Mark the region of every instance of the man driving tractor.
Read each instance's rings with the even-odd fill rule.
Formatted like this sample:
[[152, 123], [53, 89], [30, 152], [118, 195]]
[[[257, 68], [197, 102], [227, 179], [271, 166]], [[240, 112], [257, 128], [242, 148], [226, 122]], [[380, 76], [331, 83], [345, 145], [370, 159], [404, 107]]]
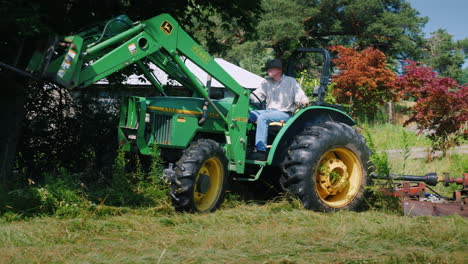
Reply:
[[257, 122], [255, 142], [255, 147], [248, 157], [249, 159], [258, 160], [266, 160], [266, 150], [268, 134], [268, 126], [270, 122], [287, 121], [294, 113], [297, 106], [305, 106], [309, 104], [309, 100], [300, 86], [294, 78], [283, 75], [281, 60], [277, 59], [267, 61], [265, 69], [269, 75], [252, 94], [250, 98], [251, 102], [266, 101], [266, 110], [250, 111], [249, 122]]

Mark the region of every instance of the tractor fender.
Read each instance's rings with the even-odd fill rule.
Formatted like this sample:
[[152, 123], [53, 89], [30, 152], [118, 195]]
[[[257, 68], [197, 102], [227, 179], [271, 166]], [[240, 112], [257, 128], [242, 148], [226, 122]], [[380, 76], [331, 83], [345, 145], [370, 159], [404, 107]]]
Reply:
[[351, 126], [355, 125], [356, 123], [351, 117], [342, 111], [331, 107], [321, 106], [311, 106], [301, 110], [288, 120], [279, 132], [273, 142], [268, 155], [267, 164], [270, 165], [278, 165], [281, 161], [289, 144], [293, 137], [295, 135], [304, 127], [328, 121], [332, 121], [344, 123]]

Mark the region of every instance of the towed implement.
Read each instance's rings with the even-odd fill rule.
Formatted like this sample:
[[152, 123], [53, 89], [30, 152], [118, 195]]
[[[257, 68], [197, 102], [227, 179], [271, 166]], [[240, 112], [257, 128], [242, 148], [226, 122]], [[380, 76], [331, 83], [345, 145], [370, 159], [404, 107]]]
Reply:
[[[205, 50], [188, 35], [170, 15], [163, 14], [145, 21], [133, 22], [123, 15], [71, 36], [52, 38], [43, 51], [39, 51], [34, 54], [27, 69], [20, 73], [53, 82], [67, 88], [86, 87], [130, 65], [134, 65], [155, 88], [156, 97], [127, 96], [122, 99], [121, 112], [118, 128], [118, 140], [126, 151], [135, 151], [148, 156], [156, 144], [167, 165], [163, 175], [171, 182], [170, 196], [176, 210], [195, 212], [212, 212], [222, 203], [226, 190], [231, 180], [249, 182], [268, 176], [265, 167], [277, 172], [280, 186], [298, 197], [308, 209], [327, 211], [347, 209], [360, 210], [364, 204], [365, 188], [370, 182], [369, 169], [369, 151], [362, 136], [353, 128], [354, 120], [341, 110], [340, 106], [327, 104], [323, 100], [330, 77], [330, 56], [327, 50], [315, 48], [302, 48], [295, 51], [289, 61], [287, 75], [294, 76], [294, 65], [297, 57], [310, 53], [318, 53], [323, 55], [324, 60], [320, 85], [317, 90], [317, 100], [309, 106], [299, 110], [286, 122], [270, 125], [269, 148], [267, 161], [249, 160], [246, 154], [253, 146], [256, 124], [248, 122], [249, 111], [255, 108], [249, 101], [251, 90], [244, 88], [215, 61]], [[156, 66], [191, 92], [189, 97], [167, 96], [166, 88], [151, 72], [150, 63]], [[201, 83], [186, 65], [185, 60], [190, 61], [224, 86], [229, 92], [220, 97], [212, 95], [210, 83]]]
[[[451, 178], [449, 174], [445, 173], [444, 177], [440, 177], [435, 173], [429, 173], [423, 176], [409, 175], [390, 175], [390, 180], [395, 181], [392, 189], [385, 188], [381, 190], [384, 194], [401, 198], [403, 211], [405, 215], [419, 216], [421, 215], [444, 216], [456, 214], [461, 216], [468, 217], [468, 173], [464, 173], [462, 177], [456, 178]], [[461, 189], [453, 191], [452, 197], [446, 197], [442, 195], [429, 186], [435, 186], [439, 183], [442, 183], [446, 186], [453, 184], [460, 185]], [[371, 177], [378, 179], [386, 179], [374, 174]]]

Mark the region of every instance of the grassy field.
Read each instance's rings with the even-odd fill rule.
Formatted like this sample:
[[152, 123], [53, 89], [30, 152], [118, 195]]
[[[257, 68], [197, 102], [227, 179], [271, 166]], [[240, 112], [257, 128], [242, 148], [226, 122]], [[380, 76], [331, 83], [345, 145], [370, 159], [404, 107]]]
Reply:
[[[419, 149], [416, 151], [425, 156], [429, 152], [430, 142], [427, 138], [422, 135], [418, 135], [414, 130], [408, 129], [398, 125], [380, 124], [367, 128], [371, 134], [377, 151], [394, 150], [398, 151], [388, 155], [388, 157], [391, 173], [398, 174], [404, 174], [423, 175], [430, 172], [435, 172], [441, 175], [447, 172], [453, 177], [461, 177], [462, 173], [468, 172], [468, 154], [452, 154], [445, 157], [433, 157], [429, 163], [426, 158], [404, 158], [405, 152], [404, 148], [415, 149]], [[461, 143], [468, 144], [465, 141]]]
[[[457, 216], [441, 217], [406, 217], [397, 212], [371, 210], [360, 213], [351, 212], [321, 213], [304, 210], [298, 201], [293, 199], [271, 201], [264, 204], [240, 201], [232, 197], [214, 214], [179, 214], [174, 212], [167, 201], [163, 201], [156, 207], [131, 208], [96, 205], [73, 209], [74, 202], [66, 203], [54, 200], [52, 202], [60, 204], [61, 213], [25, 218], [17, 213], [0, 216], [0, 263], [284, 263], [468, 263], [468, 219]], [[443, 158], [435, 158], [429, 163], [424, 159], [405, 159], [403, 154], [388, 156], [392, 174], [422, 174], [430, 172], [448, 172], [457, 177], [468, 170], [468, 155], [453, 155]], [[369, 128], [377, 150], [400, 149], [411, 147], [427, 147], [430, 141], [409, 131], [403, 140], [404, 127], [380, 125]], [[451, 191], [438, 185], [439, 190]], [[60, 190], [60, 186], [48, 191]], [[71, 201], [79, 198], [73, 195]]]
[[413, 147], [430, 147], [430, 140], [422, 135], [418, 135], [414, 130], [410, 130], [406, 128], [399, 125], [393, 125], [384, 123], [386, 124], [379, 124], [373, 125], [368, 128], [372, 136], [373, 141], [378, 151], [379, 150], [404, 149], [405, 145], [403, 138], [404, 133], [406, 132], [408, 139], [408, 143]]
[[127, 213], [121, 216], [63, 219], [57, 219], [52, 217], [36, 218], [29, 221], [0, 224], [0, 263], [466, 263], [468, 256], [466, 249], [468, 242], [468, 220], [455, 216], [441, 218], [429, 217], [406, 217], [370, 211], [362, 213], [349, 212], [329, 213], [318, 213], [300, 209], [296, 203], [277, 202], [264, 205], [239, 205], [232, 208], [224, 208], [212, 214], [165, 214], [159, 215], [154, 212]]

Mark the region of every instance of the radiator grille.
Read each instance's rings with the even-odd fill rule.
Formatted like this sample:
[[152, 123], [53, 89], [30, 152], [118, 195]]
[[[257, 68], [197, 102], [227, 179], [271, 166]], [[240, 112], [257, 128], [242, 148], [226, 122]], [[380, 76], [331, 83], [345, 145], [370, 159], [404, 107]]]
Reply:
[[172, 125], [171, 120], [172, 120], [172, 116], [160, 115], [155, 115], [155, 122], [154, 131], [155, 143], [169, 145], [171, 142], [171, 129]]

